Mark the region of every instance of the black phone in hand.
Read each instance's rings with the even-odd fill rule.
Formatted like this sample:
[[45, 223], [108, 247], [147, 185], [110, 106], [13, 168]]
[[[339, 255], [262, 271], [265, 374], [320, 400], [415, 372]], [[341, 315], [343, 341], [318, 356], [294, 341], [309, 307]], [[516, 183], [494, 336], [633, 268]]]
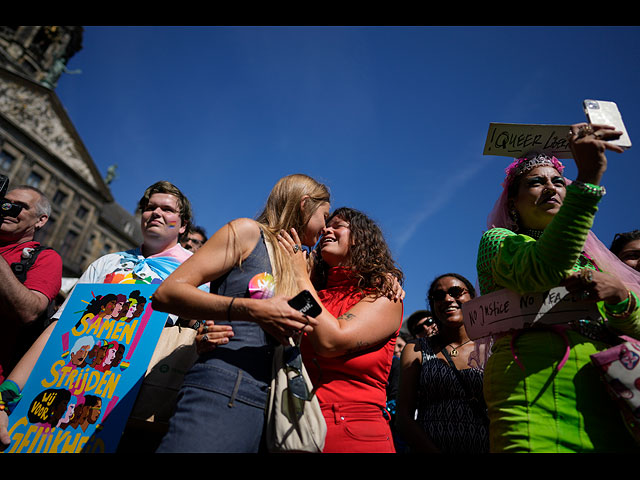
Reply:
[[304, 314], [312, 317], [316, 317], [320, 314], [322, 310], [319, 304], [308, 290], [304, 290], [288, 301], [290, 306]]

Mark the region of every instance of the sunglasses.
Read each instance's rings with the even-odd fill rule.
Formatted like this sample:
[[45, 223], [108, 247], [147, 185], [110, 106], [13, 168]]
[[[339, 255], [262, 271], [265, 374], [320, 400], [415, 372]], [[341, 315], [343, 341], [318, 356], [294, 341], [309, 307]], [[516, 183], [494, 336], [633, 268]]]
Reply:
[[428, 327], [434, 324], [435, 322], [436, 321], [432, 318], [428, 318], [425, 322], [422, 323], [417, 325], [417, 327]]
[[412, 331], [410, 333], [415, 336], [419, 334], [424, 330], [427, 328], [432, 326], [435, 322], [435, 321], [432, 317], [427, 319], [424, 322], [416, 324]]
[[469, 292], [469, 290], [463, 287], [458, 286], [454, 286], [446, 290], [436, 290], [430, 295], [430, 299], [434, 301], [443, 301], [446, 297], [448, 295], [455, 299], [459, 299], [463, 295]]
[[204, 241], [192, 237], [188, 237], [187, 240], [194, 244], [198, 246], [202, 246], [204, 243]]
[[287, 376], [288, 389], [292, 396], [300, 400], [307, 401], [311, 400], [315, 392], [309, 392], [307, 385], [303, 376], [302, 375], [302, 362], [300, 350], [298, 346], [290, 346], [285, 348], [283, 353], [285, 366], [295, 374], [294, 376]]

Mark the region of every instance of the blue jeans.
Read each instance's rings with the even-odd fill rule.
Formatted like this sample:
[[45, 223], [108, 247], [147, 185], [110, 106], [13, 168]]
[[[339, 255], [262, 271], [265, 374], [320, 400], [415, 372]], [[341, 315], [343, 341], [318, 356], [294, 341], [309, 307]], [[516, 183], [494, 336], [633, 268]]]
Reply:
[[170, 421], [169, 429], [158, 448], [157, 453], [256, 453], [265, 451], [264, 442], [265, 409], [269, 384], [257, 380], [243, 370], [232, 366], [213, 362], [201, 361], [196, 363], [188, 373], [179, 394], [176, 410]]

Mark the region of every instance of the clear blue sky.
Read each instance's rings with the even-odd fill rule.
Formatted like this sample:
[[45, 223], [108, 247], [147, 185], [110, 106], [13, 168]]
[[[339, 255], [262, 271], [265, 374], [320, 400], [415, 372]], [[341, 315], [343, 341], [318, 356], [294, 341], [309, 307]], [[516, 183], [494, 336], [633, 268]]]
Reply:
[[[211, 234], [231, 218], [256, 216], [274, 183], [284, 175], [301, 171], [329, 185], [334, 207], [350, 206], [364, 211], [380, 223], [396, 259], [406, 276], [405, 316], [425, 306], [425, 290], [436, 275], [454, 270], [476, 282], [475, 262], [477, 246], [510, 159], [482, 154], [489, 123], [569, 124], [585, 120], [581, 102], [586, 98], [615, 101], [619, 106], [631, 138], [638, 145], [622, 155], [612, 154], [603, 183], [608, 189], [593, 229], [607, 246], [616, 232], [640, 228], [637, 178], [640, 143], [640, 27], [85, 27], [83, 48], [67, 65], [83, 73], [62, 75], [56, 91], [103, 176], [110, 165], [117, 164], [119, 176], [111, 186], [116, 200], [132, 212], [145, 187], [163, 178], [182, 188], [194, 204], [196, 219]], [[571, 159], [565, 161], [567, 177], [575, 177], [575, 167]]]

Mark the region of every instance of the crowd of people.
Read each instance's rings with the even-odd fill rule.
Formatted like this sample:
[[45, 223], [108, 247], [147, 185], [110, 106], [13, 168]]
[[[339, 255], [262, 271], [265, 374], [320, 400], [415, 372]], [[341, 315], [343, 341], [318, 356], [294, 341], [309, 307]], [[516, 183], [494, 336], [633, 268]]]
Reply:
[[[191, 204], [178, 187], [164, 180], [147, 187], [139, 202], [143, 243], [136, 249], [104, 255], [89, 266], [77, 283], [156, 282], [152, 309], [167, 314], [166, 325], [194, 329], [197, 358], [186, 373], [166, 431], [146, 431], [128, 423], [120, 443], [119, 452], [266, 452], [266, 413], [275, 347], [290, 345], [303, 362], [313, 386], [306, 399], [316, 396], [327, 427], [323, 453], [358, 453], [628, 452], [639, 449], [589, 358], [610, 347], [621, 333], [640, 340], [640, 230], [617, 234], [608, 249], [589, 230], [605, 190], [601, 183], [607, 164], [607, 151], [622, 152], [613, 142], [621, 133], [602, 125], [575, 124], [567, 136], [578, 172], [573, 182], [563, 176], [564, 165], [554, 157], [536, 151], [516, 159], [507, 169], [502, 191], [479, 242], [477, 264], [478, 286], [457, 272], [440, 272], [427, 288], [425, 308], [404, 317], [403, 273], [393, 258], [379, 226], [365, 212], [345, 206], [332, 211], [329, 188], [303, 173], [283, 177], [272, 189], [258, 218], [233, 218], [209, 238], [203, 228], [194, 225]], [[34, 241], [34, 233], [46, 223], [51, 212], [46, 197], [36, 189], [19, 185], [6, 194], [5, 202], [16, 207], [0, 223], [0, 303], [3, 313], [3, 335], [0, 339], [0, 445], [10, 446], [11, 414], [67, 302], [53, 313], [51, 308], [60, 289], [62, 263], [58, 254]], [[471, 339], [464, 321], [463, 304], [504, 288], [520, 294], [545, 292], [559, 286], [597, 306], [601, 317], [532, 327], [523, 320], [518, 328]], [[306, 289], [320, 306], [320, 314], [311, 317], [291, 306], [288, 300]]]

